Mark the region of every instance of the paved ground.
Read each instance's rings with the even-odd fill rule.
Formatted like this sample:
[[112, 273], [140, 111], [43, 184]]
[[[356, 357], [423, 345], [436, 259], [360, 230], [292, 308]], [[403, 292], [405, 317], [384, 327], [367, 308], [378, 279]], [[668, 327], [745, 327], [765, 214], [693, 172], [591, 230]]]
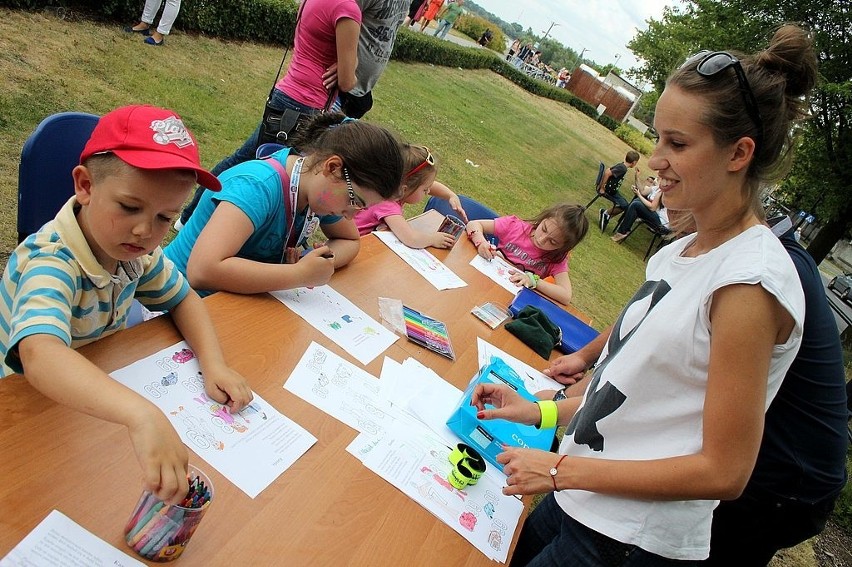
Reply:
[[[474, 40], [452, 29], [448, 33], [445, 39], [446, 41], [450, 41], [462, 46], [481, 48]], [[434, 20], [424, 31], [423, 33], [431, 35], [435, 33], [437, 26], [436, 22]], [[419, 25], [415, 25], [413, 29], [419, 29]]]

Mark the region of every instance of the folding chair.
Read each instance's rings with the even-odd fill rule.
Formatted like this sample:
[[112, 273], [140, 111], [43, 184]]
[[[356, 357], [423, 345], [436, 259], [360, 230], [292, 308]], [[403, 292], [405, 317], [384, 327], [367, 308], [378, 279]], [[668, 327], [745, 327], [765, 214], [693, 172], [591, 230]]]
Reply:
[[19, 243], [38, 230], [43, 224], [52, 219], [74, 192], [71, 170], [79, 163], [80, 154], [100, 117], [92, 114], [76, 112], [62, 112], [45, 118], [24, 143], [21, 154], [19, 170], [17, 226]]
[[585, 209], [589, 209], [596, 200], [603, 195], [597, 191], [601, 183], [606, 167], [603, 162], [599, 162], [599, 166], [597, 176], [595, 182], [594, 189], [595, 195], [589, 203], [585, 207]]
[[655, 252], [664, 246], [668, 241], [666, 237], [672, 232], [667, 228], [662, 226], [658, 228], [646, 222], [642, 218], [637, 218], [633, 227], [627, 234], [624, 239], [624, 240], [636, 231], [639, 226], [645, 226], [652, 235], [651, 240], [644, 256], [643, 261], [647, 261], [647, 260], [651, 254], [655, 244], [657, 245]]
[[[24, 143], [21, 153], [19, 172], [17, 225], [19, 243], [42, 227], [45, 223], [54, 218], [61, 208], [75, 192], [71, 170], [80, 163], [80, 155], [99, 120], [99, 116], [80, 112], [63, 112], [49, 116], [42, 121]], [[129, 314], [127, 327], [131, 327], [143, 321], [144, 313], [143, 306], [134, 300]]]

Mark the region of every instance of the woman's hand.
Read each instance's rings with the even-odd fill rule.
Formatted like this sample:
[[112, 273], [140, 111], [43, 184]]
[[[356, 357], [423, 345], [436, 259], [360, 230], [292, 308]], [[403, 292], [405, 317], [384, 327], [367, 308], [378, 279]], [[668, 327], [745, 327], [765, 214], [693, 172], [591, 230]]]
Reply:
[[[482, 420], [495, 419], [503, 419], [514, 422], [530, 425], [535, 425], [541, 422], [541, 413], [537, 404], [523, 398], [513, 389], [501, 384], [481, 383], [476, 386], [471, 397], [471, 405], [478, 408], [477, 418]], [[486, 404], [494, 407], [494, 409], [486, 409]]]
[[[540, 494], [554, 491], [554, 478], [550, 474], [550, 469], [555, 466], [561, 456], [550, 452], [534, 449], [509, 447], [504, 445], [504, 451], [496, 457], [498, 462], [503, 465], [503, 471], [507, 477], [506, 485], [501, 492], [506, 495], [519, 495]], [[571, 460], [565, 459], [561, 464], [560, 468], [568, 466]], [[559, 482], [557, 478], [557, 486], [561, 488]]]

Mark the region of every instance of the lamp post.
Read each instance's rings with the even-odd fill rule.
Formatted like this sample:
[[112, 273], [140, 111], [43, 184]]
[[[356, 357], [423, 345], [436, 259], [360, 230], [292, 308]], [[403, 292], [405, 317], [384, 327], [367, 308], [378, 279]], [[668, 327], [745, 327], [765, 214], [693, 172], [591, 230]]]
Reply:
[[583, 56], [585, 52], [589, 51], [588, 49], [584, 47], [578, 56], [577, 60], [575, 64], [574, 70], [576, 70], [582, 62], [583, 60]]
[[615, 57], [615, 61], [613, 67], [616, 68], [619, 60], [621, 56], [620, 54], [616, 54]]
[[540, 42], [542, 44], [543, 44], [553, 27], [558, 26], [559, 24], [553, 21], [547, 31], [544, 32], [544, 35]]

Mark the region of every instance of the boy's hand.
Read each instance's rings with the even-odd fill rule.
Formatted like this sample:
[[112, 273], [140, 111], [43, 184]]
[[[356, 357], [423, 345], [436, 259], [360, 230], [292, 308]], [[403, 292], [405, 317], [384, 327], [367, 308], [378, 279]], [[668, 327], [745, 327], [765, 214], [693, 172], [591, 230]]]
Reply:
[[309, 252], [298, 261], [297, 265], [302, 271], [301, 285], [309, 287], [323, 285], [329, 281], [334, 272], [334, 258], [331, 249], [327, 246], [322, 246]]
[[209, 397], [220, 404], [228, 406], [231, 413], [239, 412], [249, 404], [253, 398], [252, 391], [244, 377], [225, 364], [206, 366], [203, 371], [205, 391]]
[[437, 232], [432, 235], [430, 241], [430, 245], [437, 248], [451, 248], [455, 244], [455, 240], [452, 235], [442, 232]]
[[143, 472], [143, 487], [159, 499], [172, 504], [179, 503], [186, 494], [188, 486], [187, 481], [188, 451], [166, 416], [157, 408], [151, 405], [150, 411], [141, 412], [139, 417], [127, 426], [137, 459]]

